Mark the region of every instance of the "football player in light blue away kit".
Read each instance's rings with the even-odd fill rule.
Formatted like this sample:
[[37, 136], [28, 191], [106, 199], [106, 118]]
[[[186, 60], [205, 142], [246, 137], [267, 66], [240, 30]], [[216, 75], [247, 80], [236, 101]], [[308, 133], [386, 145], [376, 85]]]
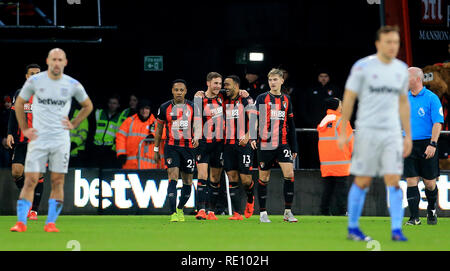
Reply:
[[[49, 164], [52, 187], [49, 200], [48, 215], [44, 230], [48, 232], [58, 232], [55, 222], [63, 207], [64, 187], [64, 177], [67, 172], [70, 154], [70, 130], [76, 127], [89, 115], [93, 108], [92, 102], [79, 82], [63, 73], [67, 60], [65, 52], [58, 48], [50, 50], [47, 59], [48, 70], [32, 76], [25, 83], [15, 103], [17, 120], [20, 128], [23, 132], [24, 136], [30, 139], [25, 160], [25, 182], [17, 202], [17, 213], [18, 221], [10, 230], [14, 232], [26, 232], [27, 214], [33, 201], [34, 190], [39, 178], [40, 173], [45, 173], [47, 160]], [[29, 128], [25, 120], [23, 104], [33, 95], [33, 128]], [[71, 106], [72, 96], [78, 101], [82, 108], [76, 118], [70, 121], [68, 115]]]
[[[408, 241], [401, 231], [404, 212], [402, 205], [403, 193], [398, 183], [403, 172], [403, 159], [410, 154], [412, 147], [410, 120], [410, 108], [408, 98], [408, 74], [407, 65], [396, 58], [400, 45], [400, 36], [398, 27], [384, 26], [377, 31], [375, 44], [378, 53], [359, 60], [354, 64], [346, 83], [343, 102], [342, 123], [346, 123], [352, 115], [355, 101], [358, 97], [358, 104], [354, 150], [350, 171], [355, 177], [348, 196], [348, 239], [359, 241], [371, 241], [370, 237], [363, 234], [359, 227], [359, 221], [364, 205], [365, 197], [373, 177], [384, 176], [384, 181], [387, 187], [389, 211], [391, 218], [392, 241]], [[338, 139], [338, 144], [341, 149], [347, 142], [346, 127], [342, 126], [343, 130]], [[405, 133], [405, 137], [402, 136], [402, 128]]]

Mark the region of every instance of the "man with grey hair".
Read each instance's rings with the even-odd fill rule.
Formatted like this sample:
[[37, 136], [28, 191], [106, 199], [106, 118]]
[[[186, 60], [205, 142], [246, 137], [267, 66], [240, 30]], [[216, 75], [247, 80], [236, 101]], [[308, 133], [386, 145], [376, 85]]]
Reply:
[[424, 75], [422, 69], [415, 67], [408, 68], [409, 76], [409, 91], [408, 96], [411, 108], [411, 124], [413, 145], [411, 155], [406, 158], [404, 162], [404, 175], [407, 181], [407, 196], [410, 213], [410, 218], [406, 225], [420, 225], [419, 212], [420, 193], [418, 187], [419, 180], [421, 177], [425, 185], [425, 194], [428, 202], [427, 213], [427, 224], [433, 225], [437, 224], [436, 205], [438, 190], [436, 184], [436, 178], [440, 175], [439, 168], [439, 162], [437, 152], [437, 143], [444, 119], [442, 106], [437, 95], [423, 86], [423, 81]]

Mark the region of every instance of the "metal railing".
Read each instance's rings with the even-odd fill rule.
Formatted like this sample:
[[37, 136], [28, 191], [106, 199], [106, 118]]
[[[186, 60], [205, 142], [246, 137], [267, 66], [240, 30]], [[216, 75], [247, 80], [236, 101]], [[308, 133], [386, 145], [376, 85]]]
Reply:
[[[317, 132], [317, 129], [313, 128], [296, 128], [296, 133], [309, 132]], [[300, 167], [300, 161], [298, 155], [294, 162], [294, 169], [299, 169]], [[440, 135], [450, 135], [450, 131], [442, 131], [441, 130]], [[355, 130], [354, 128], [353, 132], [357, 132], [356, 128]]]

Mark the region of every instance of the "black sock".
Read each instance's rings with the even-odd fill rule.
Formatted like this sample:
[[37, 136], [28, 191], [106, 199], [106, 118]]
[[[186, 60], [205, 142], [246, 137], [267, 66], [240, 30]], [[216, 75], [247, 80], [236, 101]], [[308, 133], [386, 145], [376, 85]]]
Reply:
[[188, 200], [189, 200], [192, 189], [192, 185], [183, 184], [181, 192], [180, 200], [178, 205], [178, 209], [183, 209]]
[[285, 178], [284, 181], [284, 185], [283, 189], [285, 202], [285, 209], [291, 209], [292, 204], [294, 196], [294, 177], [290, 178]]
[[218, 183], [209, 182], [209, 210], [213, 212], [215, 212], [216, 207], [220, 192], [220, 182]]
[[172, 215], [175, 211], [176, 213], [176, 208], [177, 190], [176, 186], [177, 184], [177, 180], [169, 180], [169, 183], [167, 191], [167, 195], [169, 204], [170, 212]]
[[249, 203], [253, 203], [254, 197], [254, 181], [252, 180], [251, 184], [248, 186], [244, 186], [244, 189], [247, 195], [247, 202]]
[[260, 180], [258, 180], [258, 189], [257, 187], [258, 193], [258, 199], [260, 208], [260, 212], [266, 211], [266, 205], [267, 191], [267, 187], [268, 183], [263, 182]]
[[239, 187], [239, 183], [237, 182], [230, 182], [229, 185], [229, 189], [230, 197], [232, 205], [234, 212], [240, 212], [240, 207], [241, 201], [240, 203]]
[[44, 177], [40, 178], [36, 187], [35, 188], [34, 197], [31, 210], [38, 212], [39, 207], [43, 191], [43, 185], [44, 187], [43, 180], [44, 182]]
[[24, 175], [23, 175], [19, 177], [14, 180], [14, 181], [16, 185], [19, 190], [19, 191], [23, 188], [24, 184]]
[[206, 209], [207, 195], [207, 181], [203, 179], [199, 179], [198, 181], [197, 188], [198, 210], [205, 209]]
[[419, 211], [420, 193], [417, 185], [412, 187], [407, 187], [407, 197], [408, 205], [410, 212], [412, 218], [419, 218]]
[[436, 203], [438, 194], [438, 190], [437, 185], [434, 190], [435, 191], [430, 191], [427, 189], [425, 189], [425, 194], [428, 202], [428, 206], [427, 209], [430, 210], [435, 210], [436, 208]]

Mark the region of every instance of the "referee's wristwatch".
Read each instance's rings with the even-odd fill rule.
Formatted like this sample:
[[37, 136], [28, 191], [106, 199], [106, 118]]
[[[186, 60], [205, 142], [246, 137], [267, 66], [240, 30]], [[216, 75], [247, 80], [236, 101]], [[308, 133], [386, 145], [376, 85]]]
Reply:
[[428, 145], [432, 146], [436, 148], [437, 148], [437, 142], [435, 141], [430, 141], [430, 143]]
[[159, 152], [159, 147], [154, 146], [156, 147], [154, 147], [154, 152]]

